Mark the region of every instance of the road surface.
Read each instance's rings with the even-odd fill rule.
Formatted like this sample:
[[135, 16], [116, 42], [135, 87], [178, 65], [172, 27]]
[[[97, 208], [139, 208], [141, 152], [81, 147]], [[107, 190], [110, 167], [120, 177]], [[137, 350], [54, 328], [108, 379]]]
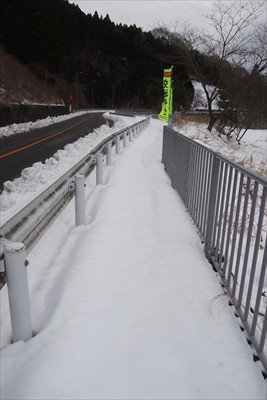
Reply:
[[39, 161], [43, 162], [54, 154], [58, 149], [62, 149], [66, 144], [71, 143], [93, 131], [96, 128], [105, 123], [102, 113], [89, 113], [62, 122], [16, 135], [14, 135], [0, 139], [0, 190], [2, 190], [4, 182], [15, 179], [20, 176], [23, 169], [29, 167], [34, 163]]

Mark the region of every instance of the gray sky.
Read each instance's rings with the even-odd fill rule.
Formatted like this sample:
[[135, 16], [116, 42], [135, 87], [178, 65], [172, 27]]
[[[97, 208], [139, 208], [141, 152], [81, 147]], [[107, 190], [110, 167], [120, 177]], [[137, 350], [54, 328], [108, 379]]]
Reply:
[[171, 28], [178, 21], [185, 21], [199, 28], [203, 28], [207, 27], [205, 18], [201, 14], [206, 13], [209, 9], [213, 1], [197, 0], [198, 1], [172, 0], [163, 0], [159, 1], [155, 0], [137, 0], [133, 1], [129, 0], [69, 0], [70, 2], [78, 5], [83, 12], [92, 14], [96, 11], [104, 17], [108, 14], [111, 20], [116, 23], [120, 23], [128, 25], [136, 24], [137, 27], [140, 27], [144, 30], [151, 30], [159, 24], [164, 24]]

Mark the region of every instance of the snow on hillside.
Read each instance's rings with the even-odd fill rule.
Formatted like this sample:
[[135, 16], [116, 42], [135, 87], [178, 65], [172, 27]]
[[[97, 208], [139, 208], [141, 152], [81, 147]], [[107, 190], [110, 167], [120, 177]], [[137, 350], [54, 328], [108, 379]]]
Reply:
[[[267, 130], [258, 130], [252, 129], [248, 130], [244, 137], [239, 145], [235, 139], [228, 140], [225, 136], [218, 137], [218, 133], [215, 129], [210, 133], [207, 129], [205, 124], [189, 122], [184, 123], [181, 120], [181, 123], [175, 125], [174, 129], [194, 140], [198, 141], [208, 147], [212, 150], [241, 165], [242, 166], [251, 170], [265, 178], [267, 174]], [[208, 110], [206, 94], [200, 82], [192, 79], [192, 83], [194, 88], [194, 99], [192, 105], [193, 110]], [[214, 110], [219, 110], [218, 98], [214, 100], [212, 107]], [[214, 86], [207, 85], [207, 89], [210, 93], [214, 91]]]
[[22, 64], [18, 59], [7, 52], [4, 47], [0, 43], [0, 101], [7, 105], [17, 103], [28, 104], [26, 103], [34, 104], [32, 103], [45, 104], [55, 104], [55, 97], [57, 93], [57, 89], [56, 88], [46, 84], [44, 80], [40, 79], [27, 66]]
[[187, 123], [175, 124], [174, 129], [188, 137], [204, 145], [210, 149], [239, 164], [244, 167], [265, 178], [267, 174], [267, 130], [259, 130], [249, 129], [246, 133], [240, 144], [234, 139], [229, 140], [223, 135], [219, 137], [218, 132], [214, 129], [211, 133], [207, 129], [207, 125], [198, 123], [188, 122]]
[[[200, 82], [198, 81], [192, 80], [192, 82], [194, 89], [194, 98], [191, 107], [194, 110], [207, 110], [208, 108], [206, 96], [202, 86]], [[219, 104], [218, 106], [217, 98], [213, 103], [212, 108], [214, 110], [218, 110], [219, 108]], [[208, 85], [207, 84], [207, 89], [210, 94], [214, 91], [214, 86]]]

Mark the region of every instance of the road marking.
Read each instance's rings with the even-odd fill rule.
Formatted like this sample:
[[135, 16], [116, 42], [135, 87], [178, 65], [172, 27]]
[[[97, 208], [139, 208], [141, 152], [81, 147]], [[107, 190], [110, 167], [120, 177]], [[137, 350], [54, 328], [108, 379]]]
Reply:
[[46, 138], [40, 139], [38, 140], [29, 144], [13, 150], [4, 154], [0, 155], [0, 159], [4, 158], [19, 152], [31, 147], [32, 147], [45, 141], [61, 134], [84, 122], [92, 116], [88, 117], [87, 117], [81, 121], [63, 130], [59, 131], [55, 133], [45, 137]]

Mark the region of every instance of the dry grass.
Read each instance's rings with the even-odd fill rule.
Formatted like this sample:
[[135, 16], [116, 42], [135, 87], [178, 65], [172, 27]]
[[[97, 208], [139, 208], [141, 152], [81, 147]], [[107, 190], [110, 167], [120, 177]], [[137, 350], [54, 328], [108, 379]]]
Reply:
[[173, 122], [177, 127], [181, 127], [189, 123], [206, 124], [207, 124], [208, 127], [209, 117], [207, 113], [200, 113], [194, 112], [196, 113], [190, 112], [189, 113], [183, 112], [174, 112], [173, 118]]

